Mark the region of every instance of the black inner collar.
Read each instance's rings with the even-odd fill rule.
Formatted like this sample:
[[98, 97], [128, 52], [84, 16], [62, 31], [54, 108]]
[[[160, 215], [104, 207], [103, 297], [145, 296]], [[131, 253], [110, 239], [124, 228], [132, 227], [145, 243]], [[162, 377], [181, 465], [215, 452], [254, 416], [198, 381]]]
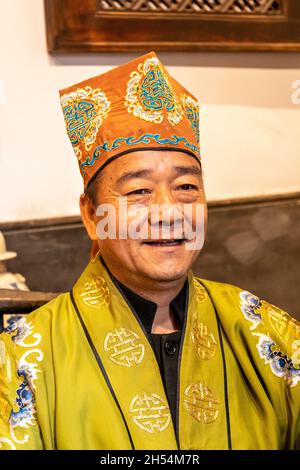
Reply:
[[[100, 254], [101, 260], [110, 275], [121, 290], [139, 317], [143, 324], [148, 334], [153, 334], [151, 332], [154, 319], [157, 308], [157, 304], [139, 295], [126, 286], [117, 279], [111, 272], [108, 268]], [[183, 324], [184, 320], [187, 289], [188, 280], [186, 279], [184, 284], [182, 288], [175, 298], [170, 302], [170, 306], [178, 324], [181, 331]]]

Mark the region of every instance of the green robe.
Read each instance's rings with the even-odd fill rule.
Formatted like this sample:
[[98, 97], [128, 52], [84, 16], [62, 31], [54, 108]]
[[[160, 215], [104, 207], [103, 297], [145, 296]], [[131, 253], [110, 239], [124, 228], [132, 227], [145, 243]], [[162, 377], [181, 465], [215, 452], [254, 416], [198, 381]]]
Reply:
[[70, 293], [65, 293], [25, 317], [15, 321], [0, 337], [0, 449], [178, 449], [189, 450], [212, 449], [300, 449], [300, 325], [285, 312], [249, 293], [231, 285], [198, 279], [190, 269], [188, 276], [188, 308], [184, 323], [179, 355], [177, 399], [177, 422], [173, 424], [158, 365], [144, 328], [97, 257], [85, 269]]

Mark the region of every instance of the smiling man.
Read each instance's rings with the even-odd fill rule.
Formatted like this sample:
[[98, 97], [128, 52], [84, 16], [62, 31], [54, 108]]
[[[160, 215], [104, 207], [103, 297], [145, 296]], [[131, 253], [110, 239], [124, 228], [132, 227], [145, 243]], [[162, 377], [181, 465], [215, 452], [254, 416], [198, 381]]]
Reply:
[[300, 448], [300, 325], [285, 312], [250, 293], [235, 286], [201, 279], [193, 275], [192, 266], [202, 248], [207, 226], [207, 211], [199, 149], [198, 104], [196, 98], [171, 77], [154, 52], [61, 91], [61, 100], [67, 131], [77, 157], [84, 183], [84, 191], [79, 200], [83, 222], [96, 249], [91, 260], [69, 293], [65, 293], [24, 318], [14, 322], [0, 337], [0, 446], [4, 449], [292, 449]]

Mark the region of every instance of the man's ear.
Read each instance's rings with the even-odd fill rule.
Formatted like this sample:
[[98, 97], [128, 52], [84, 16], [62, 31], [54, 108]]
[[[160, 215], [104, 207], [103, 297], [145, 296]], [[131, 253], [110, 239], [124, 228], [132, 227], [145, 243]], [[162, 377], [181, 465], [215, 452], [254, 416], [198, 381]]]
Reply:
[[85, 227], [91, 240], [96, 240], [98, 239], [96, 231], [96, 227], [97, 223], [96, 218], [96, 210], [94, 206], [88, 197], [84, 192], [83, 194], [81, 194], [79, 203], [80, 205], [81, 216]]

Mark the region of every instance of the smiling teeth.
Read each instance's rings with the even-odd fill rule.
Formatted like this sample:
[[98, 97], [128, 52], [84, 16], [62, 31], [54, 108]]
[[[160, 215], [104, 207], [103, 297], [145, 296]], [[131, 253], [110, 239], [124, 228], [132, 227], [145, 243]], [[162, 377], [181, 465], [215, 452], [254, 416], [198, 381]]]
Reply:
[[168, 240], [164, 240], [150, 241], [149, 241], [145, 243], [156, 244], [164, 244], [175, 243], [179, 243], [183, 241], [183, 239], [172, 239]]

